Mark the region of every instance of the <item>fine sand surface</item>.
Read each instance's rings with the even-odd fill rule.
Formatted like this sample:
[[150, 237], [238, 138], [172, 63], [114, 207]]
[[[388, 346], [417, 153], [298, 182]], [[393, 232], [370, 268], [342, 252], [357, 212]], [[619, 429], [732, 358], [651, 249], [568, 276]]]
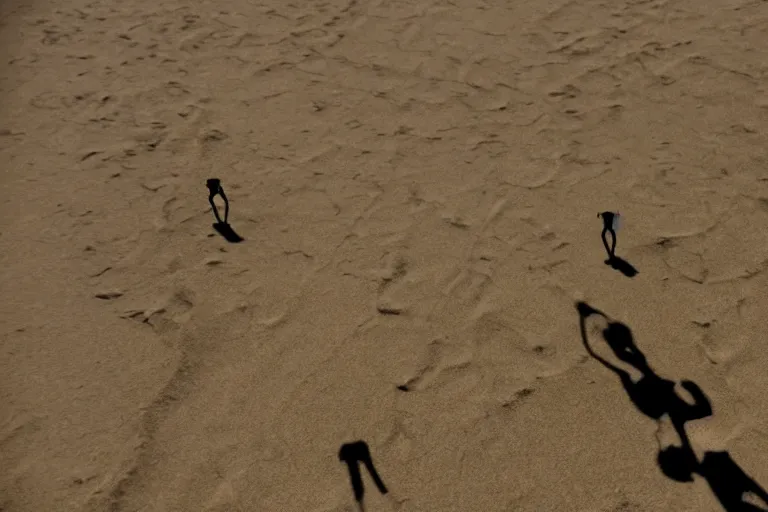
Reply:
[[[733, 464], [719, 466], [738, 486], [749, 480], [768, 488], [768, 2], [751, 0], [567, 0], [93, 1], [6, 1], [0, 3], [0, 156], [2, 160], [0, 434], [0, 509], [4, 512], [228, 512], [337, 512], [358, 510], [346, 465], [338, 459], [342, 444], [365, 441], [388, 494], [381, 494], [364, 468], [365, 511], [436, 512], [691, 512], [760, 510], [718, 499], [698, 469], [685, 484], [667, 477], [656, 460], [660, 448], [680, 443], [662, 397], [650, 397], [659, 417], [636, 407], [617, 376], [586, 350], [639, 378], [637, 371], [614, 355], [601, 332], [609, 320], [627, 327], [654, 372], [670, 382], [695, 381], [713, 411], [683, 425], [696, 459], [727, 451]], [[230, 225], [245, 241], [232, 245], [213, 229], [205, 179], [219, 177], [230, 201]], [[631, 278], [605, 264], [598, 211], [622, 212], [617, 254], [640, 272]], [[582, 333], [577, 300], [605, 313], [584, 317]], [[678, 383], [678, 396], [694, 400]]]

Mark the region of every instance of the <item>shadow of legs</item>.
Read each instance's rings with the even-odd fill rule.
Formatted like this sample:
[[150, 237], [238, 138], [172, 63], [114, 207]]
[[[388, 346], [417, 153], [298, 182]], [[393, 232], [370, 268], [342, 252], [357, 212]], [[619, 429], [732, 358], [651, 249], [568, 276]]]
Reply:
[[226, 240], [231, 243], [238, 243], [244, 240], [241, 236], [237, 234], [229, 224], [220, 222], [213, 225], [214, 229]]

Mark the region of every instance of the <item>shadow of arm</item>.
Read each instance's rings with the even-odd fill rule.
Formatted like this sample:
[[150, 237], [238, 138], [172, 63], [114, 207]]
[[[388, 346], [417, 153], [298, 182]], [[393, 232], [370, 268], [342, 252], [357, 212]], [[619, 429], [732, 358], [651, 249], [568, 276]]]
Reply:
[[581, 302], [576, 305], [580, 315], [580, 331], [583, 345], [590, 356], [598, 361], [606, 367], [611, 370], [622, 378], [622, 380], [629, 379], [629, 375], [627, 372], [612, 364], [597, 354], [590, 346], [586, 330], [586, 317], [594, 314], [598, 314], [605, 317], [605, 315], [585, 303]]
[[689, 420], [695, 420], [710, 416], [713, 412], [710, 401], [698, 385], [693, 382], [688, 380], [681, 381], [681, 386], [691, 394], [695, 403], [690, 407], [688, 417]]

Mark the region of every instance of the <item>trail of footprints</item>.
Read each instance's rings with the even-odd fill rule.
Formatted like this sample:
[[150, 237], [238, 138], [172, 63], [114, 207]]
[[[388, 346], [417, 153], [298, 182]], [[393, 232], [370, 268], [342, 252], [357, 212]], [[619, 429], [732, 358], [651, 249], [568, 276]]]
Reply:
[[[501, 384], [501, 388], [492, 393], [496, 401], [488, 407], [509, 412], [528, 399], [535, 389], [532, 385], [537, 376], [531, 369], [538, 367], [548, 373], [548, 348], [540, 346], [532, 346], [503, 320], [492, 314], [470, 319], [470, 328], [460, 332], [456, 342], [438, 338], [429, 344], [420, 369], [400, 387], [401, 391], [432, 392], [442, 393], [446, 388], [452, 397], [466, 399], [468, 393], [475, 396], [485, 396], [485, 388], [498, 386], [496, 373], [519, 373], [523, 376]], [[189, 392], [193, 389], [194, 362], [187, 359], [187, 353], [183, 348], [178, 368], [152, 406], [146, 411], [145, 430], [138, 450], [136, 464], [113, 484], [113, 488], [107, 494], [94, 497], [96, 503], [103, 503], [105, 499], [113, 503], [113, 510], [120, 510], [123, 497], [141, 485], [141, 469], [151, 450], [153, 433], [157, 428], [162, 416], [168, 413], [172, 404], [182, 399], [181, 387]], [[195, 303], [194, 293], [181, 288], [150, 307], [126, 310], [121, 317], [150, 326], [161, 337], [175, 336], [179, 329], [189, 318]], [[458, 310], [471, 311], [484, 299], [489, 278], [484, 274], [462, 271], [443, 291]], [[406, 259], [391, 252], [379, 277], [377, 310], [384, 316], [407, 314], [404, 309], [392, 306], [386, 295], [405, 281], [410, 270]], [[98, 294], [99, 300], [118, 301], [126, 299], [121, 292], [107, 291]], [[493, 207], [482, 226], [484, 230], [503, 208], [500, 203]], [[399, 427], [406, 439], [410, 436], [408, 428]], [[458, 381], [467, 383], [457, 388], [452, 385]]]
[[[477, 310], [488, 298], [493, 282], [487, 271], [480, 271], [478, 264], [457, 270], [455, 277], [443, 289], [444, 299], [437, 307], [461, 311], [474, 329], [459, 329], [459, 336], [438, 338], [428, 344], [418, 370], [399, 387], [402, 392], [436, 392], [459, 379], [464, 379], [476, 386], [495, 386], [492, 376], [482, 374], [484, 369], [491, 368], [491, 374], [502, 368], [514, 368], [522, 375], [517, 381], [503, 387], [499, 408], [512, 410], [534, 393], [536, 376], [558, 369], [560, 363], [550, 362], [552, 348], [530, 343], [503, 320]], [[121, 109], [112, 107], [118, 102], [151, 101], [155, 106], [170, 102], [175, 108], [167, 117], [142, 124], [135, 136], [112, 147], [89, 147], [80, 152], [79, 159], [83, 166], [112, 162], [128, 165], [135, 159], [174, 144], [193, 133], [197, 154], [210, 155], [227, 140], [228, 134], [207, 121], [205, 101], [184, 85], [182, 71], [177, 80], [168, 81], [153, 88], [120, 95], [104, 91], [88, 91], [71, 97], [51, 92], [42, 93], [29, 102], [34, 108], [55, 111], [76, 109], [94, 128], [105, 129], [128, 121], [121, 118]], [[186, 14], [173, 24], [153, 28], [160, 34], [173, 32], [172, 27], [184, 32], [175, 49], [189, 53], [205, 50], [207, 45], [224, 43], [235, 49], [247, 49], [281, 42], [285, 36], [279, 34], [261, 35], [223, 28], [216, 30], [201, 26], [199, 16]], [[154, 306], [125, 311], [122, 317], [149, 326], [162, 336], [172, 335], [191, 317], [195, 301], [193, 294], [181, 289]], [[180, 400], [191, 387], [194, 364], [186, 360], [183, 350], [178, 369], [145, 414], [140, 451], [149, 452], [153, 433], [173, 402]], [[550, 53], [585, 59], [604, 49], [621, 37], [622, 28], [590, 33], [559, 33], [556, 41], [548, 42]], [[582, 112], [582, 98], [588, 94], [573, 82], [549, 93], [548, 99], [565, 115], [574, 118], [577, 128], [600, 123], [621, 113], [621, 100], [588, 118], [591, 112]], [[376, 302], [376, 311], [387, 317], [408, 317], [407, 305], [394, 302], [395, 291], [405, 288], [410, 265], [403, 257], [392, 256], [380, 281]], [[311, 24], [290, 34], [295, 41], [333, 46], [341, 39], [339, 33]], [[152, 52], [146, 57], [140, 54], [124, 62], [125, 67], [147, 58], [171, 67], [177, 62], [172, 56], [162, 57], [156, 42], [139, 42], [135, 36], [128, 33], [118, 37], [130, 49], [142, 44]], [[512, 94], [506, 89], [498, 89], [470, 103], [472, 110], [504, 110]], [[117, 482], [111, 492], [112, 510], [121, 510], [120, 501], [131, 488], [143, 463], [141, 454], [136, 465], [127, 470], [124, 479]], [[42, 31], [43, 44], [50, 46], [70, 44], [82, 30], [47, 25]], [[632, 62], [607, 67], [616, 83], [649, 74], [648, 70]], [[407, 18], [414, 14], [410, 6], [383, 6], [379, 4], [371, 8], [371, 16]], [[484, 84], [482, 75], [473, 76], [472, 63], [453, 62], [459, 82]], [[400, 36], [400, 45], [413, 45], [423, 30], [418, 24], [410, 23]], [[674, 169], [674, 160], [665, 160], [669, 150], [662, 144], [659, 153], [658, 172], [664, 177]], [[493, 207], [479, 229], [481, 234], [506, 207], [501, 201]], [[566, 243], [549, 232], [529, 243], [560, 246]], [[115, 301], [122, 298], [118, 292], [106, 291], [97, 296], [100, 300]], [[567, 20], [570, 15], [565, 8], [551, 15], [548, 21]], [[170, 198], [163, 207], [166, 220], [171, 220], [175, 199]], [[457, 229], [472, 228], [466, 220], [456, 216], [450, 223]], [[617, 505], [615, 510], [642, 510], [638, 504], [626, 502]], [[717, 350], [709, 357], [719, 359], [730, 357], [728, 350]], [[225, 509], [226, 496], [221, 495], [221, 503], [212, 502], [210, 510]], [[151, 193], [162, 189], [162, 184], [150, 183], [145, 187]], [[409, 428], [401, 425], [394, 429], [407, 437]], [[72, 58], [78, 61], [91, 61], [90, 57], [83, 54]], [[684, 261], [678, 266], [690, 269], [695, 261]], [[648, 52], [660, 53], [670, 48], [658, 46]], [[700, 274], [688, 276], [697, 283], [704, 281]], [[471, 392], [471, 387], [460, 390], [463, 399]], [[75, 17], [83, 19], [89, 15], [80, 11]], [[671, 84], [673, 79], [661, 77], [662, 83]], [[336, 24], [339, 20], [331, 19], [326, 25]], [[115, 70], [105, 69], [105, 75]], [[635, 7], [623, 6], [625, 11]]]

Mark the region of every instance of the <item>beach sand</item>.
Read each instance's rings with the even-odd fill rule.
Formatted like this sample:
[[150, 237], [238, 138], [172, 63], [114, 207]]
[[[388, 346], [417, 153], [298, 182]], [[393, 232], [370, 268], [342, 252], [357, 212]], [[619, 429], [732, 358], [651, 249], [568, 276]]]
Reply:
[[[55, 2], [9, 0], [0, 4], [0, 156], [3, 162], [1, 248], [0, 509], [4, 511], [340, 512], [357, 510], [347, 466], [338, 459], [341, 445], [363, 440], [389, 493], [381, 494], [364, 468], [365, 511], [436, 512], [554, 511], [613, 512], [743, 510], [719, 499], [699, 472], [685, 484], [666, 477], [656, 460], [660, 447], [676, 443], [675, 431], [636, 408], [616, 375], [585, 350], [576, 303], [581, 300], [628, 328], [655, 373], [672, 382], [695, 381], [711, 403], [712, 414], [684, 424], [697, 461], [710, 452], [727, 452], [745, 476], [768, 488], [768, 62], [768, 2], [751, 0], [521, 1], [191, 1]], [[639, 272], [631, 278], [605, 264], [598, 211], [621, 211], [617, 254]], [[230, 226], [244, 241], [230, 244], [215, 229], [204, 183], [219, 177], [230, 202]], [[601, 333], [606, 318], [585, 318], [586, 342], [610, 363], [634, 371], [612, 353]]]

